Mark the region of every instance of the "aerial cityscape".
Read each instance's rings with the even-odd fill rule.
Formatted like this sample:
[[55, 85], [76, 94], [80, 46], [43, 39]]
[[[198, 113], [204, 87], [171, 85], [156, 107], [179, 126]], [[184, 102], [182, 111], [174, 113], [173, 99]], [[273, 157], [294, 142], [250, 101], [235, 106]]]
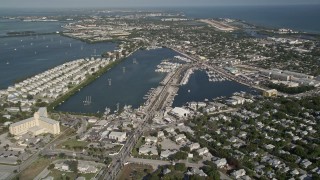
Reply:
[[251, 0], [183, 0], [132, 0], [112, 1], [60, 0], [52, 1], [30, 0], [13, 0], [1, 3], [0, 10], [0, 180], [145, 180], [168, 179], [205, 180], [260, 179], [299, 180], [320, 179], [320, 23], [320, 3], [316, 0], [263, 0], [259, 1]]

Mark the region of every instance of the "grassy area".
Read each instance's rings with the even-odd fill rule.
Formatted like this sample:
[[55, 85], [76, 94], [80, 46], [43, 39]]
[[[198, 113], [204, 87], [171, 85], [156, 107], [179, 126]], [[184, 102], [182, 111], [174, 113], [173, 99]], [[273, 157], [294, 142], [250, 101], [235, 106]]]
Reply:
[[[53, 142], [55, 142], [66, 139], [67, 138], [73, 135], [75, 135], [75, 130], [73, 129], [67, 129], [64, 133], [59, 135], [59, 137]], [[63, 132], [62, 130], [61, 132]]]
[[129, 164], [125, 166], [124, 166], [122, 170], [119, 175], [118, 179], [123, 180], [130, 180], [143, 179], [143, 177], [147, 175], [153, 171], [153, 170], [152, 166], [148, 165], [138, 164]]
[[60, 125], [60, 130], [61, 132], [65, 131], [68, 127]]
[[51, 176], [55, 179], [67, 180], [68, 179], [76, 179], [76, 178], [81, 176], [87, 178], [85, 179], [89, 180], [96, 175], [93, 173], [81, 174], [77, 174], [73, 172], [64, 172], [54, 169], [49, 173], [48, 177], [49, 176]]
[[144, 140], [143, 136], [142, 138], [141, 136], [140, 138], [136, 144], [132, 151], [132, 155], [135, 157], [139, 155], [138, 151], [141, 146], [145, 143]]
[[123, 146], [124, 145], [117, 145], [112, 148], [106, 150], [114, 152], [119, 152], [120, 150]]
[[71, 139], [69, 140], [68, 140], [64, 142], [60, 145], [58, 145], [62, 147], [62, 148], [64, 147], [68, 149], [80, 148], [79, 149], [86, 147], [89, 143], [90, 142], [83, 141], [79, 141], [75, 139]]
[[32, 180], [47, 167], [50, 163], [50, 159], [44, 158], [39, 158], [38, 160], [33, 163], [19, 174], [19, 179], [28, 180]]

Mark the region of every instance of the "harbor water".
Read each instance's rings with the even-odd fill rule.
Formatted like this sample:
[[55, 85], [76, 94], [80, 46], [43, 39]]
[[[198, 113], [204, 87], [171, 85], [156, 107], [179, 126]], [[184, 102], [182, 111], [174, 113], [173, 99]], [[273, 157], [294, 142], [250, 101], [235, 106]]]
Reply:
[[[166, 73], [154, 72], [158, 64], [160, 64], [163, 59], [171, 58], [179, 54], [167, 48], [160, 48], [162, 49], [148, 50], [139, 50], [119, 64], [111, 69], [92, 83], [82, 89], [65, 102], [56, 108], [56, 110], [67, 112], [88, 113], [94, 113], [98, 112], [103, 113], [106, 107], [110, 108], [113, 111], [117, 109], [118, 102], [120, 109], [126, 105], [132, 105], [133, 108], [137, 108], [145, 102], [143, 98], [151, 88], [156, 88], [166, 75]], [[91, 97], [91, 105], [86, 105], [82, 102], [86, 100], [86, 97]]]
[[210, 102], [214, 98], [215, 98], [223, 96], [229, 97], [227, 96], [232, 96], [233, 93], [242, 91], [247, 92], [251, 92], [253, 89], [247, 86], [237, 83], [238, 82], [228, 80], [226, 81], [209, 82], [209, 79], [205, 71], [197, 70], [191, 75], [189, 80], [187, 84], [180, 87], [178, 94], [175, 98], [173, 103], [173, 107], [177, 107], [185, 105], [187, 102], [191, 102], [194, 101], [199, 102], [203, 101], [207, 98]]

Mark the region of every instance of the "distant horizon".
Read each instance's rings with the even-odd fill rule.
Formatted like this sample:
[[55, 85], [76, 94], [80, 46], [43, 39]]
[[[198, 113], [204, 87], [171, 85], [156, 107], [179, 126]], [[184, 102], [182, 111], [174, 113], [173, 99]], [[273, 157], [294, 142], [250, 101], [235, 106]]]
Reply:
[[152, 9], [150, 8], [157, 9], [166, 8], [170, 9], [177, 8], [201, 8], [220, 7], [279, 7], [284, 6], [282, 7], [295, 6], [320, 6], [320, 2], [318, 3], [310, 4], [306, 3], [296, 4], [266, 4], [268, 5], [262, 4], [241, 4], [223, 5], [219, 4], [215, 5], [196, 5], [169, 6], [163, 5], [165, 6], [115, 6], [103, 7], [99, 6], [95, 7], [96, 6], [88, 7], [71, 7], [67, 6], [63, 7], [0, 7], [0, 9], [48, 9], [52, 10], [63, 9]]
[[62, 8], [87, 8], [85, 9], [94, 8], [165, 8], [188, 7], [210, 7], [233, 6], [279, 6], [302, 5], [320, 5], [320, 0], [199, 0], [195, 2], [194, 0], [130, 0], [72, 0], [56, 0], [52, 1], [38, 0], [28, 0], [28, 3], [24, 0], [11, 0], [9, 1], [1, 2], [1, 6], [0, 9], [7, 8], [24, 8], [22, 9], [31, 8], [41, 9], [46, 8], [47, 9]]

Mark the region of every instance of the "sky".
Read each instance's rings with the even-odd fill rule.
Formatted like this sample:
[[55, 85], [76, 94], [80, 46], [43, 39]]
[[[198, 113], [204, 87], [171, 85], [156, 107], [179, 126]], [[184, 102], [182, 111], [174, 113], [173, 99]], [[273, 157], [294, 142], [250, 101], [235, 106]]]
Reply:
[[68, 8], [73, 7], [78, 7], [82, 8], [87, 7], [99, 7], [103, 8], [112, 7], [162, 7], [185, 6], [207, 6], [244, 5], [281, 5], [312, 4], [320, 4], [320, 0], [0, 0], [0, 7], [7, 8], [28, 8], [32, 7], [49, 8], [60, 8], [64, 7]]

